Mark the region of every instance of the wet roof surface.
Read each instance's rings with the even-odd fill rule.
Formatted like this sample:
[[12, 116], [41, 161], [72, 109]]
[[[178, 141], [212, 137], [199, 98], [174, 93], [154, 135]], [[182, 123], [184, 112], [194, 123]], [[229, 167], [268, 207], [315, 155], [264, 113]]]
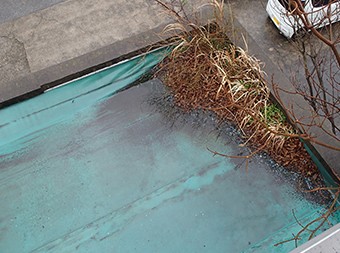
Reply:
[[[272, 245], [290, 236], [299, 229], [290, 210], [295, 209], [298, 219], [309, 221], [321, 207], [306, 200], [298, 193], [290, 182], [273, 171], [269, 164], [258, 159], [250, 163], [247, 173], [243, 161], [213, 156], [206, 147], [230, 154], [239, 154], [240, 150], [235, 140], [219, 138], [219, 133], [209, 119], [201, 120], [205, 124], [195, 124], [197, 119], [169, 117], [173, 112], [159, 108], [159, 103], [151, 102], [163, 92], [162, 84], [156, 79], [111, 96], [92, 106], [64, 119], [1, 147], [0, 166], [1, 235], [0, 248], [2, 252], [99, 252], [206, 252], [284, 252], [295, 247], [291, 244], [276, 248]], [[38, 124], [43, 119], [37, 114], [28, 119], [31, 125]], [[79, 101], [75, 99], [66, 103], [76, 106]]]

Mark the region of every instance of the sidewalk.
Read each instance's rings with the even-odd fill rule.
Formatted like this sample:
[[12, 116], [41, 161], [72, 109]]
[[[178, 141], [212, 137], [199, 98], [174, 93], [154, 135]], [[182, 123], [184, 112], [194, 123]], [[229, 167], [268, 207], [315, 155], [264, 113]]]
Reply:
[[[160, 33], [169, 20], [160, 6], [156, 4], [154, 0], [138, 0], [131, 2], [123, 0], [108, 1], [104, 0], [93, 1], [89, 0], [69, 0], [38, 11], [18, 19], [0, 24], [0, 74], [1, 78], [0, 83], [0, 103], [37, 89], [42, 85], [46, 84], [122, 56], [160, 41]], [[206, 0], [195, 1], [194, 7], [201, 6]]]

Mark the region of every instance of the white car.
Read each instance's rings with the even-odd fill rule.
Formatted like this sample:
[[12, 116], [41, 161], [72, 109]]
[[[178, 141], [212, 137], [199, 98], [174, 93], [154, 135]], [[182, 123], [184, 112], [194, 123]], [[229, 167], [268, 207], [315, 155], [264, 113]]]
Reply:
[[[300, 29], [304, 27], [303, 23], [299, 17], [295, 14], [294, 9], [295, 5], [291, 3], [298, 0], [268, 0], [266, 10], [269, 16], [272, 20], [281, 33], [288, 38], [290, 38]], [[340, 21], [340, 0], [300, 0], [302, 5], [304, 6], [304, 11], [308, 14], [308, 18], [313, 25], [318, 28], [322, 27], [335, 22]], [[337, 33], [340, 33], [338, 30]]]

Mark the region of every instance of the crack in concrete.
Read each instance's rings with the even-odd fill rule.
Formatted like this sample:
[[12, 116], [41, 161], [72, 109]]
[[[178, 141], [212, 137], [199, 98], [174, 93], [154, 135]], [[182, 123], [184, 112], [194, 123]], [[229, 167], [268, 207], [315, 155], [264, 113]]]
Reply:
[[[5, 40], [10, 44], [9, 49], [4, 51], [0, 52], [2, 60], [2, 64], [0, 65], [0, 69], [5, 69], [5, 67], [9, 65], [14, 65], [10, 67], [12, 69], [11, 73], [7, 75], [10, 80], [15, 79], [15, 77], [20, 76], [20, 72], [22, 71], [22, 67], [28, 69], [28, 72], [32, 72], [31, 71], [27, 56], [27, 53], [24, 42], [19, 39], [11, 29], [8, 34], [4, 35], [1, 35], [0, 38], [4, 39]], [[3, 74], [5, 80], [6, 78], [6, 77], [4, 73]]]
[[12, 39], [21, 45], [23, 50], [24, 56], [24, 61], [26, 64], [24, 65], [27, 65], [29, 73], [30, 72], [31, 72], [30, 64], [29, 63], [27, 53], [25, 46], [25, 43], [17, 38], [17, 36], [13, 33], [12, 32], [13, 37], [12, 35]]
[[[3, 54], [2, 58], [5, 58], [5, 63], [1, 64], [0, 68], [4, 69], [6, 65], [10, 64], [14, 65], [20, 63], [20, 62], [28, 68], [28, 72], [32, 72], [28, 57], [27, 51], [25, 45], [25, 40], [20, 39], [16, 34], [16, 30], [14, 26], [14, 22], [12, 22], [5, 35], [1, 35], [0, 38], [3, 38], [7, 40], [11, 43], [10, 49], [6, 52], [2, 52]], [[41, 12], [31, 14], [37, 18], [37, 22], [31, 26], [31, 34], [29, 34], [28, 40], [32, 40], [35, 36], [35, 31], [41, 26], [44, 21], [49, 22], [54, 22], [58, 23], [59, 21], [55, 19], [45, 17]], [[12, 53], [17, 52], [18, 53]]]

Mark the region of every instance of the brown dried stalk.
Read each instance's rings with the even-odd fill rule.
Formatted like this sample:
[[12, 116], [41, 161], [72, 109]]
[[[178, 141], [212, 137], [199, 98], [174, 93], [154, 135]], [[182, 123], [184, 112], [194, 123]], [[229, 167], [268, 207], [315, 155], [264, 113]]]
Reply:
[[[285, 166], [295, 167], [308, 176], [313, 176], [317, 174], [317, 168], [310, 159], [301, 142], [300, 138], [310, 141], [317, 141], [311, 136], [298, 133], [285, 119], [284, 115], [277, 106], [270, 99], [270, 93], [261, 68], [261, 63], [256, 59], [250, 56], [242, 49], [231, 44], [222, 29], [215, 22], [204, 27], [191, 25], [194, 29], [190, 30], [186, 25], [180, 23], [167, 26], [166, 31], [171, 32], [175, 30], [179, 32], [178, 43], [167, 60], [160, 67], [166, 73], [163, 77], [165, 84], [170, 87], [176, 103], [185, 110], [203, 109], [215, 112], [221, 121], [226, 119], [234, 121], [242, 133], [245, 140], [245, 145], [253, 146], [256, 150], [260, 147], [272, 156], [276, 161]], [[191, 24], [189, 20], [185, 24]]]

